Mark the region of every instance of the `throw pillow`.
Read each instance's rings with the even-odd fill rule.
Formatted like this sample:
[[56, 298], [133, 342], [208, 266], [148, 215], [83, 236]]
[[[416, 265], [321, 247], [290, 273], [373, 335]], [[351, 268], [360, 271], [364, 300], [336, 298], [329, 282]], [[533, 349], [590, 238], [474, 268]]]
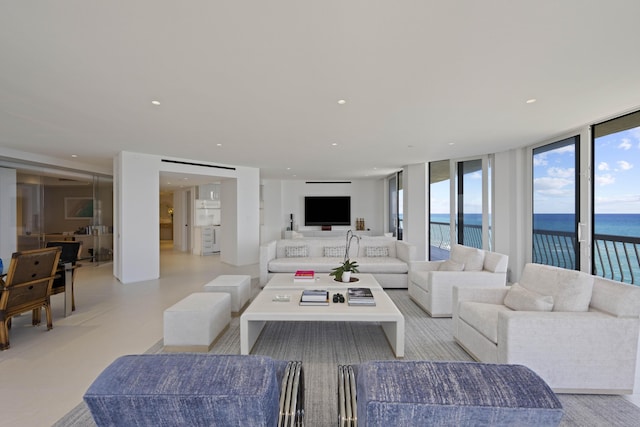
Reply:
[[324, 247], [324, 257], [343, 257], [345, 254], [345, 246], [338, 246], [334, 247]]
[[366, 248], [366, 257], [388, 257], [389, 255], [389, 248], [385, 246], [369, 246], [367, 247]]
[[438, 270], [441, 271], [463, 271], [464, 269], [464, 264], [458, 263], [452, 260], [447, 260], [439, 264]]
[[593, 285], [594, 280], [593, 276], [583, 272], [545, 265], [529, 263], [525, 265], [522, 275], [518, 278], [521, 285], [529, 290], [545, 295], [551, 295], [554, 299], [554, 304], [553, 311], [570, 312], [579, 312], [588, 311], [592, 295]]
[[522, 287], [519, 283], [514, 283], [510, 288], [507, 293], [504, 300], [504, 305], [513, 310], [520, 311], [552, 311], [554, 303], [553, 296], [545, 296]]
[[307, 246], [286, 246], [285, 249], [285, 257], [307, 257], [308, 255], [308, 250]]

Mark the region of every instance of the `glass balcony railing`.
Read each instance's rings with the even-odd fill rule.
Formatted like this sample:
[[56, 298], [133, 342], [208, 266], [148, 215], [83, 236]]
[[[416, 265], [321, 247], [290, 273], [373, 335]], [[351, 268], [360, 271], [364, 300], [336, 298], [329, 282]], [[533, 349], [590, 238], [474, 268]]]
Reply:
[[[640, 285], [640, 238], [598, 234], [594, 234], [594, 269], [593, 274], [618, 281], [636, 285]], [[576, 262], [575, 257], [577, 242], [575, 233], [549, 230], [533, 230], [533, 262], [561, 267], [569, 269], [576, 269]], [[450, 224], [442, 222], [430, 222], [430, 251], [432, 260], [447, 259], [451, 247], [450, 234]], [[482, 247], [472, 243], [481, 244], [481, 228], [476, 225], [465, 226], [464, 236], [467, 242], [472, 242], [468, 246]]]

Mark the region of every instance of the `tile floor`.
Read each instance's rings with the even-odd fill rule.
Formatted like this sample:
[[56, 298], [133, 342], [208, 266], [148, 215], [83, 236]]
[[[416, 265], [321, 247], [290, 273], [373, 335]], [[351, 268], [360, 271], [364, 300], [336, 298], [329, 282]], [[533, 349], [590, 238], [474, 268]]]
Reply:
[[[76, 279], [76, 311], [68, 318], [63, 317], [63, 294], [52, 296], [54, 330], [47, 332], [46, 325], [35, 328], [31, 326], [31, 316], [26, 314], [14, 319], [10, 336], [11, 348], [0, 353], [0, 426], [46, 426], [54, 423], [78, 404], [87, 388], [99, 373], [119, 355], [143, 353], [162, 338], [162, 319], [164, 310], [190, 293], [200, 291], [203, 284], [220, 274], [250, 274], [254, 279], [258, 277], [258, 266], [236, 267], [221, 263], [218, 255], [200, 257], [173, 251], [170, 242], [162, 242], [161, 247], [161, 278], [124, 286], [113, 277], [111, 263], [96, 266], [90, 263], [79, 269]], [[626, 397], [640, 407], [640, 386], [636, 386], [636, 394]], [[636, 384], [640, 384], [639, 373]]]
[[52, 296], [53, 330], [46, 332], [46, 323], [38, 327], [31, 326], [31, 313], [14, 318], [10, 336], [11, 349], [0, 352], [0, 426], [46, 426], [54, 423], [78, 404], [87, 388], [99, 373], [118, 356], [144, 352], [161, 339], [163, 332], [163, 311], [187, 295], [202, 289], [202, 285], [220, 274], [249, 274], [258, 281], [258, 265], [240, 268], [221, 263], [218, 255], [200, 257], [172, 251], [170, 242], [161, 244], [161, 266], [160, 279], [125, 285], [114, 278], [111, 263], [96, 266], [88, 262], [78, 270], [75, 284], [76, 310], [70, 317], [63, 317], [63, 294]]

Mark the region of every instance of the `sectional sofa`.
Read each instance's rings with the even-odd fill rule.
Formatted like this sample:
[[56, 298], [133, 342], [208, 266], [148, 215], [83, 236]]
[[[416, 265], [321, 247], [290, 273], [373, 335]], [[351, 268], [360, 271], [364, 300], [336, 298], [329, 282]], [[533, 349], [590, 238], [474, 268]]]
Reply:
[[[341, 264], [344, 258], [346, 243], [345, 238], [299, 238], [277, 240], [261, 245], [260, 250], [260, 283], [263, 287], [274, 273], [293, 273], [297, 270], [313, 270], [317, 273], [329, 273]], [[383, 288], [407, 288], [409, 265], [416, 257], [416, 247], [410, 244], [391, 238], [380, 236], [373, 237], [361, 236], [359, 243], [353, 239], [350, 248], [349, 259], [357, 261], [360, 273], [369, 273], [373, 275]]]

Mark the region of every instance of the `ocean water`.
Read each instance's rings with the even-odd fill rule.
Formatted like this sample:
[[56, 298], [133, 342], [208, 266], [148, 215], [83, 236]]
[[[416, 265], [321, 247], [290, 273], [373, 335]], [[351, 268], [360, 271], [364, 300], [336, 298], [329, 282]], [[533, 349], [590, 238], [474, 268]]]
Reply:
[[[630, 237], [640, 237], [640, 214], [595, 214], [595, 234], [599, 234]], [[576, 224], [575, 215], [571, 214], [534, 214], [533, 221], [534, 230], [562, 231], [571, 232], [576, 230]], [[465, 225], [482, 225], [482, 214], [466, 214], [464, 217]], [[431, 214], [431, 222], [449, 223], [449, 214]]]

